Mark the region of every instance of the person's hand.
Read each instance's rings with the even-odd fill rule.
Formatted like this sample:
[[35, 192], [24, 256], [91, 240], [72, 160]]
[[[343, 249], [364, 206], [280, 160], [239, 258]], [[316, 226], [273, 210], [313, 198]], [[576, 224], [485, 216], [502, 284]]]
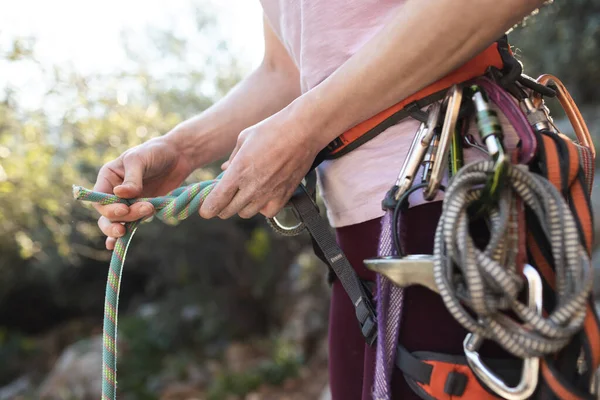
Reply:
[[[172, 142], [160, 137], [148, 141], [125, 152], [116, 159], [105, 164], [100, 170], [94, 187], [95, 191], [114, 194], [122, 198], [152, 197], [163, 195], [176, 188], [187, 178], [192, 171], [191, 163], [180, 152]], [[107, 237], [106, 242], [106, 248], [112, 251], [117, 238], [125, 234], [125, 228], [122, 223], [136, 220], [152, 215], [154, 211], [153, 206], [147, 202], [140, 202], [129, 206], [122, 204], [101, 205], [95, 204], [96, 210], [102, 215], [98, 221], [98, 226]]]
[[310, 138], [310, 134], [296, 121], [276, 113], [275, 115], [241, 132], [235, 148], [227, 162], [223, 164], [224, 173], [220, 181], [205, 200], [199, 212], [202, 218], [212, 218], [216, 216], [225, 219], [237, 214], [243, 218], [249, 218], [260, 212], [267, 217], [273, 217], [283, 208], [310, 168], [319, 150], [318, 146]]

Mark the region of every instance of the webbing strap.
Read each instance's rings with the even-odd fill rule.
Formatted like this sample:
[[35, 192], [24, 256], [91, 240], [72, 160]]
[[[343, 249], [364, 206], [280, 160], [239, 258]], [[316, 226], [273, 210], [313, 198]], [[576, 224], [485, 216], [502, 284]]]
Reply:
[[410, 116], [422, 122], [423, 116], [421, 109], [427, 106], [443, 99], [446, 93], [446, 89], [442, 90], [406, 105], [404, 108], [391, 115], [381, 122], [365, 132], [355, 139], [346, 144], [342, 143], [342, 138], [335, 138], [325, 149], [318, 153], [312, 166], [311, 170], [315, 168], [326, 159], [338, 158], [350, 152], [375, 137], [389, 128], [399, 123]]
[[[498, 399], [496, 395], [492, 394], [476, 377], [469, 368], [465, 357], [460, 355], [453, 355], [422, 351], [411, 352], [402, 346], [398, 344], [396, 358], [396, 366], [403, 374], [410, 387], [423, 398], [448, 399], [475, 399], [479, 400]], [[516, 385], [520, 379], [521, 360], [510, 358], [494, 359], [486, 359], [486, 364], [500, 373], [501, 378], [510, 385]]]
[[[590, 169], [582, 155], [586, 153], [566, 137], [549, 132], [537, 133], [539, 146], [538, 163], [532, 164], [532, 169], [546, 178], [563, 194], [572, 212], [579, 231], [579, 241], [589, 255], [593, 244], [592, 214], [589, 201], [591, 187], [586, 182], [586, 173]], [[578, 399], [592, 399], [587, 387], [580, 388], [571, 378], [577, 374], [577, 362], [560, 362], [563, 360], [546, 357], [541, 362], [541, 372], [544, 379], [544, 389], [540, 394], [541, 398]], [[594, 308], [593, 300], [590, 295], [586, 304], [586, 312], [583, 328], [573, 339], [566, 351], [582, 350], [588, 371], [581, 380], [589, 382], [590, 376], [598, 367], [600, 360], [600, 324]], [[545, 286], [549, 288], [548, 292], [556, 295], [557, 287], [553, 256], [546, 251], [547, 244], [531, 229], [528, 244], [531, 260], [541, 273]], [[556, 299], [552, 299], [548, 304], [553, 305]], [[593, 157], [587, 161], [593, 163]]]
[[323, 253], [324, 260], [336, 274], [355, 307], [356, 316], [360, 324], [362, 333], [369, 345], [373, 344], [377, 337], [377, 327], [375, 313], [371, 302], [371, 298], [361, 280], [356, 273], [338, 244], [325, 219], [321, 217], [318, 207], [307, 192], [304, 186], [300, 186], [301, 190], [297, 191], [290, 201], [312, 237], [314, 242]]

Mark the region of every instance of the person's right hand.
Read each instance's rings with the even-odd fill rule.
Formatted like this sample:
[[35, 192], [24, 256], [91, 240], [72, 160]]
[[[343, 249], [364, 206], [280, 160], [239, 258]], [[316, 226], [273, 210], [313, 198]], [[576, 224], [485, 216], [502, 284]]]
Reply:
[[[105, 164], [100, 170], [94, 187], [95, 191], [114, 194], [121, 198], [154, 197], [163, 195], [178, 187], [192, 173], [192, 163], [183, 156], [175, 145], [162, 137], [148, 141], [125, 152], [116, 159]], [[140, 202], [129, 206], [122, 204], [101, 205], [95, 204], [96, 210], [102, 215], [98, 221], [98, 226], [107, 237], [106, 242], [106, 248], [112, 251], [117, 238], [125, 235], [125, 228], [122, 223], [136, 220], [152, 215], [154, 211], [153, 206], [147, 202]]]

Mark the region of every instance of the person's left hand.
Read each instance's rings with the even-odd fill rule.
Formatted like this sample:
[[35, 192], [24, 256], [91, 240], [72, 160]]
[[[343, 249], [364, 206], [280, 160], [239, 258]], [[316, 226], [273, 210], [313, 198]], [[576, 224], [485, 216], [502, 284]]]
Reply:
[[311, 135], [296, 121], [279, 113], [259, 123], [240, 132], [236, 146], [229, 159], [222, 167], [225, 171], [220, 181], [205, 200], [200, 210], [200, 216], [204, 218], [212, 218], [216, 216], [225, 219], [237, 214], [243, 218], [251, 218], [259, 212], [267, 217], [273, 217], [283, 208], [310, 168], [319, 150], [318, 145], [311, 139]]

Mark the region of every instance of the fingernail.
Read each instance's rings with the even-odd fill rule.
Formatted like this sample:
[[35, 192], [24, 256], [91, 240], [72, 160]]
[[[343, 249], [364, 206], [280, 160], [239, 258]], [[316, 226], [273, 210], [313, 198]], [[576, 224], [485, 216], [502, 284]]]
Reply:
[[128, 210], [120, 207], [121, 208], [117, 208], [114, 212], [115, 215], [119, 217], [124, 216], [128, 213]]
[[121, 235], [121, 232], [119, 228], [115, 227], [114, 229], [113, 227], [113, 235], [114, 233], [115, 237], [117, 237]]
[[140, 214], [145, 215], [147, 215], [151, 213], [152, 212], [152, 208], [146, 205], [142, 205], [139, 210]]

